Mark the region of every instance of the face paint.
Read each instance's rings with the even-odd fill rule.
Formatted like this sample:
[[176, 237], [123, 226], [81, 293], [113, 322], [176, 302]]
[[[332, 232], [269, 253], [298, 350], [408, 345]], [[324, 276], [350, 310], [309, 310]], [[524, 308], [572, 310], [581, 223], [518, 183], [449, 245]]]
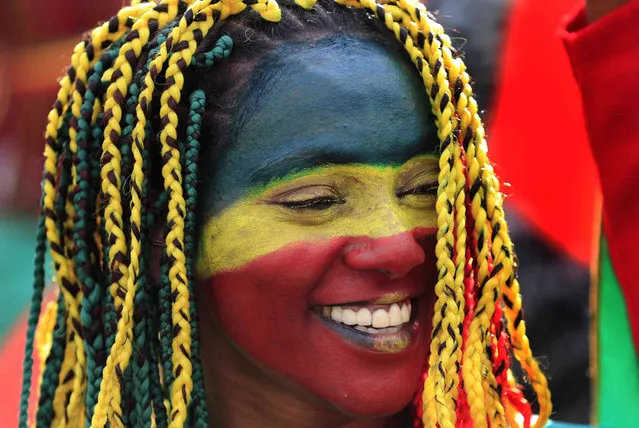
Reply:
[[331, 37], [313, 43], [287, 43], [266, 57], [255, 69], [250, 80], [238, 100], [238, 110], [231, 120], [231, 128], [214, 166], [204, 181], [213, 185], [203, 197], [199, 207], [209, 213], [216, 213], [246, 194], [247, 190], [291, 173], [328, 164], [360, 163], [381, 165], [400, 164], [417, 155], [436, 152], [438, 140], [424, 88], [416, 71], [401, 52], [395, 52], [373, 41], [347, 37]]
[[[268, 65], [275, 77], [267, 81], [271, 89], [261, 94], [257, 106], [237, 120], [245, 126], [236, 130], [237, 146], [220, 158], [212, 208], [215, 214], [203, 226], [197, 269], [204, 297], [210, 296], [212, 311], [230, 339], [265, 368], [284, 377], [326, 401], [354, 414], [381, 415], [396, 413], [409, 402], [418, 385], [427, 354], [436, 278], [434, 251], [438, 157], [414, 154], [434, 147], [434, 132], [425, 123], [428, 104], [416, 95], [419, 82], [413, 73], [382, 47], [371, 42], [338, 40], [322, 55], [307, 47], [288, 53], [286, 65]], [[305, 86], [314, 79], [333, 84], [332, 97]], [[377, 78], [382, 96], [358, 64], [376, 65], [367, 72]], [[352, 108], [353, 98], [368, 96], [365, 110]], [[308, 116], [307, 126], [290, 115]], [[288, 93], [290, 78], [299, 92]], [[311, 119], [312, 112], [330, 119]], [[290, 77], [295, 70], [299, 78]]]

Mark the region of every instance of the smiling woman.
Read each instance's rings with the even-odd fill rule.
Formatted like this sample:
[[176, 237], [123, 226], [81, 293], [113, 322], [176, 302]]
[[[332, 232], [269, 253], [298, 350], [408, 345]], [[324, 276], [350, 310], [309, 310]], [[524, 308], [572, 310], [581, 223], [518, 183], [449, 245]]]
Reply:
[[540, 416], [534, 426], [544, 426], [550, 413], [550, 394], [526, 339], [512, 246], [503, 214], [499, 186], [486, 155], [483, 128], [465, 69], [442, 29], [422, 5], [412, 1], [272, 1], [204, 1], [143, 3], [126, 8], [79, 43], [49, 119], [36, 281], [27, 342], [21, 424], [27, 426], [33, 344], [42, 298], [42, 253], [48, 239], [60, 289], [58, 301], [47, 308], [40, 324], [41, 352], [46, 354], [35, 419], [38, 426], [79, 425], [101, 426], [332, 427], [401, 427], [530, 426], [532, 411], [509, 368], [511, 355], [520, 362], [537, 395]]

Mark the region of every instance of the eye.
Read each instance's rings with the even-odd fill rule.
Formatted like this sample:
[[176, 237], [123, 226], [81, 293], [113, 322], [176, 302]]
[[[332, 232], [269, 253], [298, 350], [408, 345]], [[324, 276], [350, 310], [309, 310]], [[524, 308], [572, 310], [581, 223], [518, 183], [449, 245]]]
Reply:
[[327, 210], [335, 205], [343, 204], [347, 201], [331, 186], [315, 185], [291, 189], [272, 198], [270, 203], [282, 206], [288, 209], [301, 211], [306, 210], [318, 211]]
[[401, 191], [397, 193], [397, 197], [403, 197], [411, 195], [437, 196], [438, 184], [439, 183], [433, 182], [429, 183], [426, 183]]
[[286, 208], [293, 209], [325, 210], [336, 204], [344, 204], [345, 202], [344, 198], [330, 197], [318, 197], [309, 199], [293, 201], [283, 201], [278, 203]]

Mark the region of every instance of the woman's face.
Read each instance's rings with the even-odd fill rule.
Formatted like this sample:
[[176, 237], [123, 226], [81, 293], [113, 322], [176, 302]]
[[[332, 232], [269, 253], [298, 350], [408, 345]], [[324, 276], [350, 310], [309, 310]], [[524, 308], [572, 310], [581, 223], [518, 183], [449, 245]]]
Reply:
[[209, 214], [203, 228], [198, 263], [200, 310], [208, 306], [228, 338], [257, 364], [348, 412], [365, 415], [393, 414], [405, 407], [416, 390], [427, 355], [436, 276], [434, 249], [436, 220], [435, 205], [438, 169], [437, 138], [425, 92], [418, 75], [406, 58], [376, 41], [337, 36], [310, 43], [287, 43], [263, 58], [240, 96], [227, 147], [211, 167], [209, 178], [214, 185], [202, 204]]

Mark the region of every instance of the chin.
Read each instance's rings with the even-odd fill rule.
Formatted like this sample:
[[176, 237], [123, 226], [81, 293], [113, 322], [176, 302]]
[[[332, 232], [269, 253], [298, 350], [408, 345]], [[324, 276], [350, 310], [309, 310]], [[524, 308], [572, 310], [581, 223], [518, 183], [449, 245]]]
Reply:
[[389, 416], [401, 412], [411, 403], [420, 385], [423, 367], [417, 366], [398, 370], [392, 373], [373, 372], [360, 379], [351, 379], [347, 382], [339, 385], [335, 391], [325, 391], [326, 395], [324, 400], [329, 402], [346, 414], [360, 418], [367, 418]]
[[428, 355], [429, 337], [428, 323], [422, 324], [415, 322], [410, 325], [408, 340], [401, 348], [373, 348], [361, 346], [363, 343], [345, 337], [322, 325], [323, 321], [319, 320], [319, 325], [311, 324], [309, 339], [313, 345], [315, 358], [308, 359], [302, 358], [293, 350], [289, 352], [291, 365], [288, 370], [282, 367], [272, 367], [273, 360], [269, 365], [290, 380], [322, 400], [339, 409], [346, 414], [360, 418], [387, 416], [400, 412], [410, 404], [419, 388]]

